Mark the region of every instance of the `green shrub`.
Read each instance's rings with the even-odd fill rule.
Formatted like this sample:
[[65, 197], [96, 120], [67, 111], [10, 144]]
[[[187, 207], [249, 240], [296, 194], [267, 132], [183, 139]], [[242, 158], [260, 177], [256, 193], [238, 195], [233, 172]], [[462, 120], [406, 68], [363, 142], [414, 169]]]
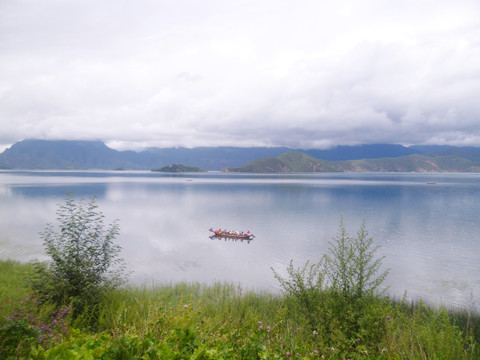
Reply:
[[356, 298], [361, 298], [365, 296], [371, 296], [378, 293], [381, 285], [388, 274], [388, 270], [378, 274], [380, 270], [383, 257], [377, 258], [376, 253], [379, 247], [373, 245], [373, 238], [369, 237], [364, 220], [362, 223], [356, 237], [352, 237], [348, 234], [341, 218], [338, 232], [331, 243], [329, 250], [331, 255], [326, 255], [324, 262], [325, 275], [329, 282], [331, 289], [345, 296]]
[[359, 349], [366, 351], [366, 348], [378, 350], [378, 344], [384, 336], [385, 323], [384, 308], [385, 304], [379, 294], [379, 289], [389, 271], [378, 274], [383, 259], [375, 257], [378, 247], [373, 245], [373, 239], [369, 236], [363, 221], [356, 237], [351, 237], [347, 232], [342, 218], [340, 222], [338, 233], [330, 244], [330, 254], [323, 257], [318, 263], [311, 265], [307, 263], [304, 267], [294, 268], [292, 261], [287, 269], [288, 278], [282, 278], [274, 269], [274, 274], [287, 297], [290, 313], [297, 314], [306, 319], [311, 331], [318, 335], [318, 342], [323, 346], [330, 344], [337, 344], [339, 351], [343, 351], [345, 356], [356, 354]]
[[295, 268], [292, 260], [287, 268], [288, 278], [283, 278], [274, 270], [274, 276], [279, 282], [286, 296], [287, 304], [291, 313], [299, 315], [299, 319], [306, 319], [310, 332], [320, 333], [322, 338], [328, 336], [327, 332], [331, 323], [331, 319], [328, 313], [329, 303], [331, 299], [325, 286], [324, 279], [324, 274], [321, 269], [323, 263], [313, 264], [306, 263], [302, 268]]
[[121, 247], [115, 244], [114, 240], [119, 232], [119, 225], [115, 222], [107, 227], [104, 226], [104, 216], [99, 210], [94, 196], [87, 202], [83, 200], [76, 202], [71, 194], [67, 194], [65, 202], [57, 212], [60, 230], [56, 231], [52, 224], [47, 224], [46, 229], [41, 234], [45, 250], [51, 261], [47, 263], [36, 264], [35, 274], [31, 280], [32, 287], [37, 296], [44, 301], [49, 301], [57, 305], [69, 304], [73, 305], [73, 316], [76, 317], [86, 309], [93, 312], [108, 289], [115, 288], [124, 281], [123, 268], [123, 259], [119, 258]]

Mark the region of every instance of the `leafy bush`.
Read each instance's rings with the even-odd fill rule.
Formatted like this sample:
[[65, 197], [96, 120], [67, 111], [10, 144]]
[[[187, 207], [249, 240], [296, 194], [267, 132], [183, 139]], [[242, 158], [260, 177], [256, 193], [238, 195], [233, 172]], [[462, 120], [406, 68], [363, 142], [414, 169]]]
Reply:
[[388, 270], [378, 275], [383, 258], [376, 258], [376, 252], [379, 247], [373, 245], [373, 238], [369, 237], [364, 220], [357, 232], [357, 237], [352, 237], [348, 234], [341, 218], [338, 233], [330, 243], [331, 247], [329, 249], [331, 256], [325, 256], [325, 275], [330, 282], [330, 286], [334, 291], [339, 292], [344, 296], [350, 296], [356, 298], [375, 295], [388, 274]]
[[71, 194], [67, 194], [65, 202], [57, 212], [59, 224], [59, 231], [56, 231], [52, 224], [47, 224], [46, 228], [41, 234], [45, 251], [52, 258], [50, 262], [36, 264], [35, 276], [32, 277], [32, 287], [37, 296], [41, 299], [58, 305], [69, 304], [73, 305], [73, 316], [76, 317], [86, 309], [93, 311], [99, 303], [106, 290], [117, 287], [124, 281], [123, 270], [124, 260], [118, 257], [122, 248], [113, 242], [119, 232], [119, 227], [116, 221], [107, 227], [104, 226], [104, 216], [98, 209], [95, 196], [87, 202], [83, 200], [76, 202]]
[[291, 262], [287, 269], [288, 277], [283, 279], [274, 269], [274, 274], [288, 298], [290, 311], [303, 314], [314, 333], [318, 335], [324, 341], [323, 345], [330, 343], [340, 344], [340, 351], [344, 351], [346, 355], [352, 355], [359, 349], [377, 347], [385, 332], [385, 322], [384, 309], [387, 304], [377, 295], [381, 293], [379, 289], [389, 271], [379, 274], [382, 258], [376, 258], [377, 247], [373, 245], [373, 239], [369, 236], [363, 221], [356, 237], [351, 237], [347, 232], [341, 218], [338, 232], [330, 244], [330, 254], [323, 257], [320, 262], [312, 265], [307, 264], [303, 267], [296, 269]]
[[[324, 332], [328, 329], [328, 325], [331, 320], [326, 311], [329, 306], [329, 298], [325, 284], [324, 274], [321, 269], [322, 263], [312, 264], [306, 263], [302, 268], [295, 268], [292, 260], [287, 268], [288, 278], [283, 278], [274, 270], [274, 275], [280, 284], [287, 296], [287, 304], [292, 312], [302, 314], [307, 321], [310, 331], [315, 331], [315, 333]], [[326, 336], [328, 334], [322, 333], [320, 337]]]

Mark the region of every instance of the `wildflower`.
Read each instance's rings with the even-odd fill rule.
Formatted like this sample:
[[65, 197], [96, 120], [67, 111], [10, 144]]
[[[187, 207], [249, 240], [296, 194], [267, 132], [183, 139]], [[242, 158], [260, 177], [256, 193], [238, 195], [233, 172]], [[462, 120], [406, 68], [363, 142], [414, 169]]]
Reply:
[[335, 348], [333, 347], [332, 346], [330, 350], [333, 352], [335, 351]]
[[318, 334], [316, 330], [314, 330], [313, 333], [313, 335], [317, 335]]
[[314, 354], [318, 354], [320, 352], [318, 350], [314, 350]]
[[266, 328], [268, 332], [269, 331], [270, 331], [271, 328], [268, 324]]
[[288, 350], [285, 355], [286, 355], [287, 358], [291, 357], [291, 354]]
[[390, 320], [390, 316], [386, 316], [386, 319], [389, 320]]
[[262, 322], [260, 321], [257, 322], [259, 323], [257, 324], [262, 325]]
[[185, 303], [184, 308], [187, 309], [188, 307], [187, 303], [186, 305]]
[[258, 332], [259, 331], [263, 329], [263, 327], [261, 324], [258, 328]]

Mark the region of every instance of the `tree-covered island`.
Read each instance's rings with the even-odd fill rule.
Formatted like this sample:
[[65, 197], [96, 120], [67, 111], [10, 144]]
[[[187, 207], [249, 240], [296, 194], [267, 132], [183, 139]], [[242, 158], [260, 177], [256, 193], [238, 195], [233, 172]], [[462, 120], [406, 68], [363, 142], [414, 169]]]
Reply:
[[206, 172], [206, 171], [198, 167], [191, 166], [179, 164], [171, 164], [162, 168], [152, 169], [153, 172], [179, 173], [194, 172]]

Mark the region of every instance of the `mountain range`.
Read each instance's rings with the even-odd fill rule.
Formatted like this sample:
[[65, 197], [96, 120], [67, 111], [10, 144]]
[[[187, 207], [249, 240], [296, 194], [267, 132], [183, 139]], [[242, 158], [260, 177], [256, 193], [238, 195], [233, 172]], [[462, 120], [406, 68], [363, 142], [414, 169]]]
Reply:
[[218, 171], [223, 169], [227, 171], [283, 172], [340, 171], [442, 171], [480, 172], [480, 148], [472, 147], [430, 146], [406, 146], [391, 144], [376, 144], [353, 146], [339, 146], [329, 150], [307, 149], [293, 149], [285, 147], [260, 147], [246, 148], [232, 147], [168, 148], [148, 148], [143, 151], [120, 151], [110, 148], [102, 141], [42, 140], [31, 139], [18, 142], [0, 154], [0, 169], [67, 169], [78, 170], [93, 169], [112, 170], [116, 169], [135, 170], [148, 170], [161, 168], [174, 163], [198, 167], [210, 171]]

